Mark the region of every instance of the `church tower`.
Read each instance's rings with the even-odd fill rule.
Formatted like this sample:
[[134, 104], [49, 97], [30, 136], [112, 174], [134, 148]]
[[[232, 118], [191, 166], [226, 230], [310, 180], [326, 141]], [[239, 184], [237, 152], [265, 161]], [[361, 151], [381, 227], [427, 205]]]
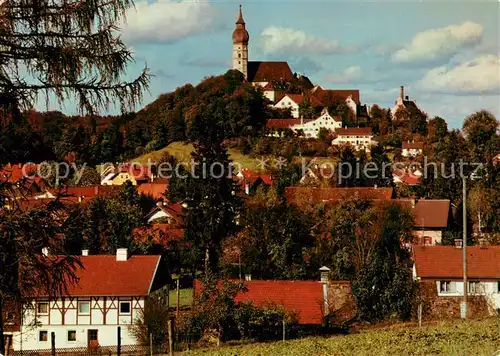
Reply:
[[232, 68], [240, 71], [244, 75], [245, 79], [248, 79], [248, 49], [249, 35], [246, 29], [245, 24], [242, 13], [241, 4], [239, 10], [239, 11], [236, 23], [236, 27], [234, 31], [232, 36], [233, 44], [233, 64]]

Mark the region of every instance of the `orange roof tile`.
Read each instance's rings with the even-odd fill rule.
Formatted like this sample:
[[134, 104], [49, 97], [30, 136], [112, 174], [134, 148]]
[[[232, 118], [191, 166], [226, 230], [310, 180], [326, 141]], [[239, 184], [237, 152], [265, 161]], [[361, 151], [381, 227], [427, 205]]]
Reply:
[[383, 188], [361, 187], [346, 188], [324, 187], [319, 188], [313, 187], [287, 187], [285, 190], [285, 195], [290, 203], [294, 203], [302, 196], [310, 201], [314, 204], [316, 204], [327, 201], [337, 201], [345, 199], [360, 197], [358, 198], [373, 200], [391, 200], [393, 192], [393, 188]]
[[402, 148], [405, 149], [423, 149], [424, 145], [424, 143], [422, 142], [408, 142], [406, 141], [402, 143]]
[[155, 181], [151, 183], [144, 183], [140, 185], [139, 185], [137, 189], [139, 194], [146, 195], [153, 197], [154, 199], [158, 199], [163, 198], [167, 190], [169, 185], [169, 184], [168, 180], [167, 182], [161, 181], [163, 182], [157, 182]]
[[83, 267], [77, 269], [75, 273], [78, 279], [78, 282], [69, 286], [66, 295], [75, 296], [145, 296], [149, 294], [161, 256], [147, 255], [149, 256], [130, 256], [127, 261], [117, 261], [115, 255], [93, 255], [77, 257]]
[[259, 82], [282, 81], [286, 81], [288, 82], [296, 80], [287, 62], [272, 62], [252, 61], [248, 61], [248, 82]]
[[[238, 293], [235, 298], [235, 303], [246, 302], [251, 302], [258, 307], [262, 307], [269, 303], [275, 303], [282, 306], [288, 311], [292, 311], [296, 313], [299, 319], [299, 324], [322, 324], [324, 301], [322, 283], [315, 281], [280, 281], [276, 280], [272, 281], [253, 280], [244, 282], [248, 291]], [[195, 282], [195, 290], [199, 290], [201, 284], [197, 279]]]
[[361, 128], [339, 128], [335, 130], [335, 134], [340, 136], [353, 135], [367, 135], [371, 136], [372, 134], [372, 129], [369, 127], [363, 127]]
[[[452, 246], [414, 246], [413, 250], [414, 260], [416, 268], [417, 276], [423, 278], [440, 278], [459, 279], [463, 278], [463, 267], [462, 260], [463, 250]], [[469, 278], [489, 278], [500, 279], [500, 246], [488, 246], [484, 248], [480, 246], [467, 246], [467, 273]]]

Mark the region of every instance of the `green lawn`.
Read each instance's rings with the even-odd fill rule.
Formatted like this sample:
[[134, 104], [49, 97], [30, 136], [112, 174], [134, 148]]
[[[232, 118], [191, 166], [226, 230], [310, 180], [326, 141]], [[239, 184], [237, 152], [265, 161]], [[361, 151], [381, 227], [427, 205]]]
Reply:
[[[145, 165], [150, 160], [153, 162], [157, 161], [167, 152], [171, 155], [175, 156], [178, 161], [182, 162], [189, 163], [191, 159], [191, 153], [193, 150], [192, 144], [188, 144], [181, 142], [173, 142], [165, 148], [145, 154], [131, 160], [131, 162], [136, 162]], [[253, 158], [248, 155], [243, 155], [239, 150], [233, 149], [229, 149], [228, 152], [231, 159], [236, 168], [245, 168], [257, 171], [262, 170], [260, 159], [268, 160], [267, 162], [270, 166], [274, 166], [276, 162], [273, 157], [266, 156]], [[321, 157], [316, 159], [314, 162], [318, 164], [329, 163], [335, 164], [337, 160], [335, 158]], [[300, 163], [299, 157], [295, 157], [296, 162]], [[310, 160], [314, 157], [304, 157], [304, 159]]]
[[464, 356], [468, 355], [489, 356], [494, 356], [496, 351], [500, 349], [500, 325], [498, 320], [492, 318], [482, 321], [456, 322], [441, 322], [437, 325], [420, 327], [416, 326], [393, 327], [389, 328], [365, 330], [358, 333], [345, 336], [340, 336], [309, 338], [283, 342], [248, 344], [237, 346], [225, 346], [215, 349], [196, 350], [184, 353], [188, 355], [219, 355], [223, 356], [248, 355], [301, 355], [360, 355], [375, 356], [388, 355], [392, 356], [407, 355], [418, 355], [425, 356], [429, 355]]
[[[185, 306], [189, 306], [192, 305], [193, 297], [193, 289], [189, 288], [190, 289], [180, 289], [180, 305], [181, 307]], [[169, 306], [175, 308], [177, 305], [177, 296], [175, 288], [174, 290], [169, 291]]]

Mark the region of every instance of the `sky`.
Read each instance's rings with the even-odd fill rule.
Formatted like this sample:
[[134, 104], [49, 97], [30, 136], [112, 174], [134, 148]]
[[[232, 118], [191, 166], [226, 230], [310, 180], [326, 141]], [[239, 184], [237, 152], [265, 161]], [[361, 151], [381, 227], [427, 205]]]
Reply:
[[150, 92], [145, 94], [144, 106], [160, 95], [188, 83], [198, 84], [204, 77], [225, 73], [231, 66], [232, 44], [231, 38], [240, 3], [250, 36], [249, 49], [249, 60], [273, 60], [288, 61], [292, 71], [306, 75], [316, 84], [329, 89], [359, 89], [362, 103], [371, 105], [375, 103], [385, 108], [393, 106], [402, 84], [406, 94], [431, 116], [442, 116], [451, 128], [460, 128], [465, 117], [477, 110], [487, 109], [500, 119], [500, 0], [484, 2], [431, 1], [256, 1], [136, 0], [135, 8], [128, 11], [127, 22], [122, 25], [122, 39], [132, 49], [136, 62], [129, 67], [128, 78], [134, 78], [146, 64], [153, 75]]

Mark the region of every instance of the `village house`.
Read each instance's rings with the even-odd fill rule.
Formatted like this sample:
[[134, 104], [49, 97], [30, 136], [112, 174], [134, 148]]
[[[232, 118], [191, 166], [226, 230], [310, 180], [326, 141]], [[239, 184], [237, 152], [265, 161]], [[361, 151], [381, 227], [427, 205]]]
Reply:
[[83, 267], [76, 270], [77, 283], [69, 285], [65, 294], [52, 299], [40, 295], [33, 304], [33, 308], [25, 309], [18, 329], [7, 333], [12, 342], [13, 351], [42, 350], [51, 348], [51, 336], [54, 332], [57, 348], [93, 347], [98, 346], [113, 346], [117, 344], [117, 327], [121, 325], [121, 345], [133, 345], [137, 344], [128, 327], [139, 316], [145, 305], [146, 300], [154, 294], [168, 302], [168, 293], [165, 289], [170, 277], [160, 256], [129, 256], [126, 249], [118, 249], [115, 255], [88, 255], [88, 251], [83, 251], [79, 259]]
[[405, 86], [401, 86], [400, 89], [400, 94], [398, 98], [397, 98], [395, 102], [395, 106], [392, 108], [391, 113], [393, 119], [397, 118], [397, 112], [401, 110], [405, 110], [405, 109], [411, 112], [418, 112], [424, 113], [422, 109], [418, 106], [415, 100], [410, 100], [409, 96], [405, 96], [404, 87]]
[[290, 204], [295, 204], [305, 202], [309, 204], [318, 204], [326, 202], [330, 202], [334, 203], [340, 201], [351, 199], [361, 199], [387, 201], [392, 200], [393, 188], [357, 187], [348, 188], [330, 187], [300, 187], [292, 186], [285, 188], [285, 196]]
[[103, 177], [101, 181], [101, 185], [122, 185], [128, 181], [129, 181], [134, 185], [139, 185], [144, 183], [153, 181], [154, 177], [151, 171], [147, 167], [134, 164], [129, 164], [125, 165], [121, 165], [117, 168], [110, 166], [106, 168], [106, 172]]
[[363, 150], [369, 151], [374, 142], [373, 140], [372, 129], [368, 127], [358, 128], [349, 128], [340, 128], [335, 130], [336, 138], [332, 141], [332, 145], [340, 146], [344, 145], [348, 145], [353, 147], [356, 151]]
[[307, 96], [299, 94], [286, 94], [272, 106], [277, 109], [290, 109], [291, 114], [293, 118], [298, 118], [301, 116], [300, 109], [301, 104], [307, 101], [314, 107], [322, 107], [323, 105], [316, 97], [312, 96]]
[[11, 195], [18, 197], [31, 196], [44, 191], [47, 187], [45, 180], [37, 174], [40, 165], [32, 164], [10, 164], [10, 163], [0, 168], [0, 183], [7, 182], [12, 185]]
[[331, 89], [323, 89], [320, 85], [316, 85], [312, 90], [311, 88], [310, 94], [319, 100], [325, 105], [331, 102], [335, 99], [345, 101], [346, 106], [351, 110], [355, 116], [359, 111], [363, 111], [360, 105], [360, 94], [358, 89], [349, 89], [345, 90]]
[[142, 195], [151, 197], [155, 200], [159, 200], [164, 198], [168, 190], [169, 183], [169, 179], [157, 179], [152, 182], [148, 183], [144, 183], [138, 186], [137, 189], [138, 193]]
[[[461, 240], [457, 240], [455, 246], [414, 246], [413, 251], [413, 276], [421, 285], [422, 295], [429, 304], [429, 311], [436, 317], [444, 316], [453, 317], [460, 317], [460, 303], [464, 294], [463, 273], [463, 253]], [[467, 267], [469, 306], [469, 313], [475, 316], [493, 314], [500, 306], [500, 246], [488, 246], [485, 241], [481, 241], [479, 246], [467, 246]]]
[[249, 195], [253, 193], [260, 187], [268, 187], [272, 185], [272, 176], [269, 174], [263, 174], [244, 168], [238, 172], [236, 176], [239, 180], [238, 182], [241, 186], [245, 194]]
[[180, 225], [182, 221], [184, 214], [185, 205], [178, 203], [170, 203], [163, 201], [159, 201], [156, 205], [145, 218], [148, 223], [176, 225]]
[[423, 142], [419, 142], [411, 141], [413, 142], [407, 141], [406, 141], [402, 143], [402, 150], [401, 154], [402, 156], [407, 158], [411, 157], [415, 157], [423, 154], [423, 150], [424, 146]]
[[393, 171], [393, 180], [394, 184], [398, 185], [403, 184], [411, 186], [415, 186], [419, 184], [422, 177], [422, 172], [419, 170], [413, 170], [406, 168], [402, 169], [398, 169]]
[[321, 128], [324, 128], [334, 132], [342, 127], [342, 122], [340, 117], [335, 117], [331, 116], [326, 108], [325, 108], [319, 117], [315, 119], [272, 119], [267, 121], [266, 128], [270, 131], [269, 136], [277, 137], [281, 136], [285, 129], [289, 129], [296, 133], [301, 133], [308, 138], [318, 138], [318, 135]]
[[411, 207], [411, 210], [414, 217], [414, 224], [415, 230], [413, 231], [415, 238], [412, 245], [432, 245], [441, 244], [443, 231], [447, 228], [449, 219], [450, 205], [450, 200], [446, 200], [422, 199], [418, 200], [412, 199], [395, 201], [403, 201]]

